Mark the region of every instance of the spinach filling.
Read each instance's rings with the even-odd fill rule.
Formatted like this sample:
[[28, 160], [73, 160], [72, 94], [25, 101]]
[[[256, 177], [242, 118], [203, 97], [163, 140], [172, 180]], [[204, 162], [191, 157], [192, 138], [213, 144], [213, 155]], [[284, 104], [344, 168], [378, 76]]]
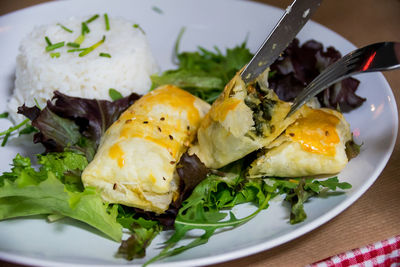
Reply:
[[253, 111], [253, 120], [255, 124], [255, 134], [258, 136], [263, 136], [266, 129], [268, 129], [271, 133], [273, 130], [273, 125], [269, 125], [272, 118], [273, 109], [276, 103], [276, 101], [268, 98], [264, 91], [256, 84], [254, 88], [255, 90], [247, 95], [244, 101], [247, 106]]

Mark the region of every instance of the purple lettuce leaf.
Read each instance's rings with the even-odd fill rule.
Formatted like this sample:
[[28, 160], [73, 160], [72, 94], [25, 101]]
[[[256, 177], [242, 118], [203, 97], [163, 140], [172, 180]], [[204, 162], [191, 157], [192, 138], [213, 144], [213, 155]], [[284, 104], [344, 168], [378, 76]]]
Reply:
[[87, 99], [67, 96], [55, 90], [53, 100], [55, 100], [54, 104], [50, 101], [48, 101], [47, 106], [51, 111], [60, 116], [74, 121], [80, 128], [80, 130], [84, 136], [96, 142], [97, 146], [99, 144], [101, 137], [112, 123], [117, 120], [121, 113], [124, 111], [138, 99], [141, 97], [138, 94], [134, 93], [124, 98], [119, 99], [115, 101], [100, 100], [94, 99]]
[[34, 143], [42, 143], [46, 149], [46, 153], [51, 152], [60, 152], [66, 149], [84, 153], [89, 161], [93, 158], [95, 152], [100, 142], [101, 137], [109, 126], [119, 117], [121, 113], [136, 101], [140, 96], [134, 93], [121, 99], [112, 102], [105, 100], [88, 99], [76, 97], [71, 97], [55, 91], [52, 101], [49, 100], [46, 107], [42, 110], [36, 107], [27, 107], [24, 105], [18, 108], [18, 113], [22, 114], [31, 120], [32, 125], [40, 131], [34, 135]]
[[[341, 58], [341, 53], [332, 47], [328, 47], [325, 51], [322, 44], [314, 40], [309, 40], [300, 46], [298, 39], [294, 39], [292, 43], [288, 46], [279, 59], [271, 65], [271, 75], [268, 81], [269, 87], [275, 91], [279, 98], [285, 101], [292, 101], [302, 90], [306, 86], [328, 66], [334, 62]], [[360, 106], [366, 99], [355, 94], [360, 81], [353, 78], [348, 78], [331, 86], [316, 96], [322, 106], [335, 109], [339, 107], [341, 111], [346, 112], [350, 111]]]

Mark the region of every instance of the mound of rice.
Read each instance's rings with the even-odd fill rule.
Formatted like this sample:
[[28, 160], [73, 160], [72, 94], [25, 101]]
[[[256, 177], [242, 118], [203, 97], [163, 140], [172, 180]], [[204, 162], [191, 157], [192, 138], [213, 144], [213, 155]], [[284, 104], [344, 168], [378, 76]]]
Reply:
[[[67, 95], [87, 98], [106, 99], [110, 100], [109, 89], [114, 88], [124, 96], [128, 95], [132, 92], [143, 94], [149, 90], [151, 85], [150, 75], [158, 71], [158, 67], [150, 49], [147, 39], [140, 27], [133, 27], [134, 23], [120, 18], [109, 18], [110, 29], [106, 31], [105, 20], [102, 16], [87, 24], [90, 30], [80, 47], [87, 48], [98, 42], [105, 36], [105, 41], [85, 56], [80, 57], [79, 52], [66, 52], [75, 48], [65, 45], [69, 42], [74, 42], [81, 33], [81, 23], [89, 19], [89, 17], [73, 18], [57, 23], [37, 27], [21, 41], [16, 63], [16, 77], [14, 93], [8, 105], [8, 110], [14, 122], [19, 122], [25, 118], [16, 113], [18, 107], [25, 103], [29, 107], [37, 103], [43, 108], [47, 100], [52, 98], [54, 90], [58, 90]], [[63, 47], [50, 51], [46, 51], [46, 35], [52, 43], [65, 42]], [[100, 53], [108, 53], [112, 58], [99, 56]], [[60, 24], [74, 31], [71, 33], [62, 28]], [[52, 53], [59, 53], [59, 57], [51, 57]]]

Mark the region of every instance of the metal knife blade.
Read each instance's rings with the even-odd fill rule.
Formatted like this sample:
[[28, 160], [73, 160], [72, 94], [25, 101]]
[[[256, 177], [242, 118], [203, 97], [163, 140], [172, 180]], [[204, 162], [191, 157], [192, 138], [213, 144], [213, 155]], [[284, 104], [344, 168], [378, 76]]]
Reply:
[[285, 12], [269, 35], [265, 40], [254, 56], [241, 74], [241, 77], [246, 84], [253, 81], [268, 67], [274, 62], [295, 37], [319, 6], [322, 0], [294, 0], [294, 1], [285, 11]]

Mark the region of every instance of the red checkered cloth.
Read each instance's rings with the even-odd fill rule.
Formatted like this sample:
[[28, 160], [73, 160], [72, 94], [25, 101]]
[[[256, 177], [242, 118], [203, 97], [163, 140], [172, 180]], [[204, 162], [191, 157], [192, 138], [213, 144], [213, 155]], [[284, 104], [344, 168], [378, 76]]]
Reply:
[[372, 266], [377, 267], [391, 267], [400, 266], [400, 235], [372, 244], [366, 246], [361, 248], [354, 249], [350, 251], [342, 253], [309, 265], [306, 267], [341, 267], [352, 266], [367, 267]]

